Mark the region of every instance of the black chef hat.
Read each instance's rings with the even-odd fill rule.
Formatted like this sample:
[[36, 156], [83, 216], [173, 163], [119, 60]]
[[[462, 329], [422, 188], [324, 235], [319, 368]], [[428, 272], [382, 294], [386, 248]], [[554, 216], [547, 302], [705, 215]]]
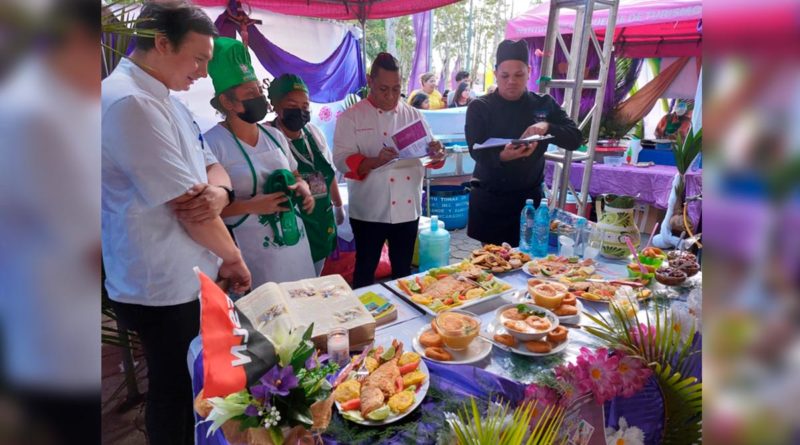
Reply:
[[528, 64], [529, 62], [529, 50], [527, 42], [524, 40], [512, 41], [514, 40], [503, 40], [498, 46], [496, 54], [496, 62], [495, 67], [507, 60], [518, 60]]

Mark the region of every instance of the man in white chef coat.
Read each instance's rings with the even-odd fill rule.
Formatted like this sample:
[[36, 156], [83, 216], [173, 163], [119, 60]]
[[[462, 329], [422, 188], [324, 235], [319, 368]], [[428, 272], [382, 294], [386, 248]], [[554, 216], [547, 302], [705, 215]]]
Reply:
[[401, 80], [397, 61], [390, 53], [380, 53], [373, 62], [368, 79], [369, 96], [347, 110], [338, 118], [334, 137], [333, 160], [338, 170], [344, 173], [348, 182], [349, 212], [356, 245], [356, 262], [352, 287], [357, 288], [372, 284], [383, 245], [388, 240], [393, 279], [409, 275], [421, 208], [421, 191], [425, 167], [419, 159], [397, 159], [399, 155], [391, 137], [400, 129], [418, 120], [422, 122], [429, 137], [429, 154], [435, 162], [428, 166], [437, 169], [443, 164], [444, 150], [441, 142], [432, 140], [430, 131], [420, 112], [400, 100]]
[[[217, 163], [204, 146], [200, 131], [188, 109], [170, 94], [170, 90], [188, 90], [196, 79], [207, 76], [207, 67], [213, 53], [214, 24], [200, 9], [187, 3], [149, 2], [142, 9], [136, 27], [156, 30], [155, 38], [137, 37], [135, 50], [128, 59], [124, 59], [102, 83], [102, 250], [107, 279], [105, 285], [120, 321], [137, 332], [143, 345], [148, 367], [148, 389], [146, 411], [146, 425], [150, 444], [194, 444], [191, 380], [185, 363], [189, 343], [199, 332], [199, 282], [193, 271], [195, 266], [211, 277], [230, 280], [234, 292], [242, 293], [250, 287], [250, 273], [219, 215], [220, 210], [230, 199], [227, 190], [210, 184], [206, 168]], [[226, 201], [221, 205], [215, 204], [211, 213], [204, 211], [201, 196], [209, 196], [208, 202]]]

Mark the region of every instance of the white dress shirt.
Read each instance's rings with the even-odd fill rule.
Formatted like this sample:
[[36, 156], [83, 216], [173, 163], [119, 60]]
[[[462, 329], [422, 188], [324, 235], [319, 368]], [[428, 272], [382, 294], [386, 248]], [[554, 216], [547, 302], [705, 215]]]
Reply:
[[[364, 221], [396, 224], [415, 220], [421, 215], [421, 196], [424, 167], [419, 159], [407, 159], [397, 161], [371, 171], [366, 177], [359, 180], [347, 178], [349, 198], [349, 213], [352, 218]], [[352, 156], [377, 157], [384, 146], [394, 147], [391, 137], [397, 130], [418, 120], [422, 121], [429, 138], [431, 133], [420, 112], [401, 101], [394, 110], [384, 111], [373, 106], [369, 100], [361, 100], [338, 117], [334, 136], [333, 159], [336, 168], [345, 174], [352, 172], [347, 160]]]
[[204, 152], [200, 131], [187, 108], [170, 95], [167, 87], [126, 58], [102, 83], [102, 240], [107, 289], [111, 299], [119, 302], [155, 306], [177, 305], [197, 299], [200, 284], [192, 269], [196, 265], [210, 277], [216, 277], [220, 259], [209, 250], [192, 240], [166, 203], [183, 194], [193, 185], [207, 182], [205, 166], [214, 162], [213, 155]]

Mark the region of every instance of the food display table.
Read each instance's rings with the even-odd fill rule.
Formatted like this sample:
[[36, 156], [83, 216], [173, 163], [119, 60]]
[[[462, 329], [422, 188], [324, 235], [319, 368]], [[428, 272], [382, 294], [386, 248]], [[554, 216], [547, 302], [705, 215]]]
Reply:
[[[324, 437], [326, 443], [359, 443], [370, 440], [382, 443], [400, 443], [412, 439], [417, 443], [436, 443], [437, 430], [442, 428], [441, 410], [454, 410], [455, 405], [446, 401], [452, 397], [494, 400], [499, 396], [508, 401], [517, 402], [522, 399], [527, 385], [533, 382], [539, 374], [567, 362], [574, 362], [583, 346], [593, 350], [603, 345], [582, 328], [569, 328], [569, 345], [563, 352], [543, 357], [532, 357], [520, 355], [493, 347], [487, 357], [469, 365], [450, 365], [427, 361], [434, 392], [429, 392], [420, 408], [406, 418], [390, 426], [391, 436], [376, 438], [377, 430], [350, 423], [335, 414], [330, 428]], [[412, 350], [412, 342], [419, 331], [431, 323], [432, 318], [394, 290], [393, 281], [354, 290], [358, 296], [368, 291], [379, 293], [398, 307], [398, 320], [376, 329], [375, 345], [385, 345], [396, 339], [403, 342], [408, 351]], [[605, 404], [605, 414], [611, 425], [623, 414], [631, 424], [644, 425], [651, 436], [657, 436], [663, 425], [663, 403], [656, 384], [649, 384], [640, 393], [629, 399], [615, 399]], [[517, 298], [526, 291], [528, 275], [522, 269], [497, 276], [513, 286], [513, 290], [494, 299], [488, 299], [467, 309], [481, 318], [482, 329], [495, 318], [495, 309], [505, 304], [517, 302]], [[700, 273], [679, 290], [677, 298], [654, 298], [641, 305], [640, 313], [653, 309], [654, 305], [666, 308], [688, 304], [686, 300], [691, 289], [700, 287], [702, 278]], [[196, 338], [189, 352], [188, 363], [193, 375], [195, 395], [202, 387], [202, 359], [200, 338]], [[612, 262], [600, 260], [597, 266], [597, 272], [608, 278], [624, 277], [626, 273], [625, 262]], [[196, 444], [227, 444], [220, 431], [206, 438], [207, 424], [202, 422], [197, 425]], [[608, 316], [608, 304], [583, 300], [584, 311]], [[582, 313], [579, 325], [584, 326], [591, 325], [592, 321]], [[699, 378], [701, 373], [699, 366], [691, 372]], [[654, 284], [655, 294], [659, 294], [658, 284]], [[478, 337], [475, 341], [485, 341]], [[648, 444], [657, 442], [644, 441]]]
[[[621, 195], [638, 196], [638, 201], [659, 209], [667, 209], [673, 179], [677, 172], [676, 166], [656, 165], [648, 167], [639, 167], [624, 165], [617, 167], [596, 162], [592, 167], [589, 189], [589, 195], [595, 197], [601, 194], [609, 193]], [[688, 197], [702, 193], [702, 170], [686, 172], [686, 193]], [[570, 179], [572, 186], [576, 191], [580, 189], [585, 164], [573, 162], [571, 166]], [[700, 202], [694, 202], [689, 205], [688, 215], [690, 220], [696, 227], [700, 217]], [[552, 185], [554, 165], [553, 161], [547, 161], [545, 169], [545, 184]]]

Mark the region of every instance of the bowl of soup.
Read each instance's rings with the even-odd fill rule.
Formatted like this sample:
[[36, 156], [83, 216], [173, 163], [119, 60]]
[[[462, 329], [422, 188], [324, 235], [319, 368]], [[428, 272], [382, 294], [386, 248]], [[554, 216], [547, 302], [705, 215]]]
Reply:
[[548, 309], [537, 305], [521, 303], [504, 305], [497, 310], [496, 317], [499, 324], [510, 334], [520, 341], [525, 341], [540, 340], [559, 325], [558, 317]]
[[476, 315], [466, 311], [460, 310], [450, 310], [439, 313], [434, 319], [434, 326], [441, 337], [446, 347], [453, 350], [458, 351], [466, 349], [479, 333], [481, 324], [480, 320]]
[[564, 297], [566, 296], [568, 289], [565, 285], [555, 282], [546, 282], [533, 285], [529, 285], [528, 290], [535, 304], [546, 309], [554, 309], [560, 306]]

